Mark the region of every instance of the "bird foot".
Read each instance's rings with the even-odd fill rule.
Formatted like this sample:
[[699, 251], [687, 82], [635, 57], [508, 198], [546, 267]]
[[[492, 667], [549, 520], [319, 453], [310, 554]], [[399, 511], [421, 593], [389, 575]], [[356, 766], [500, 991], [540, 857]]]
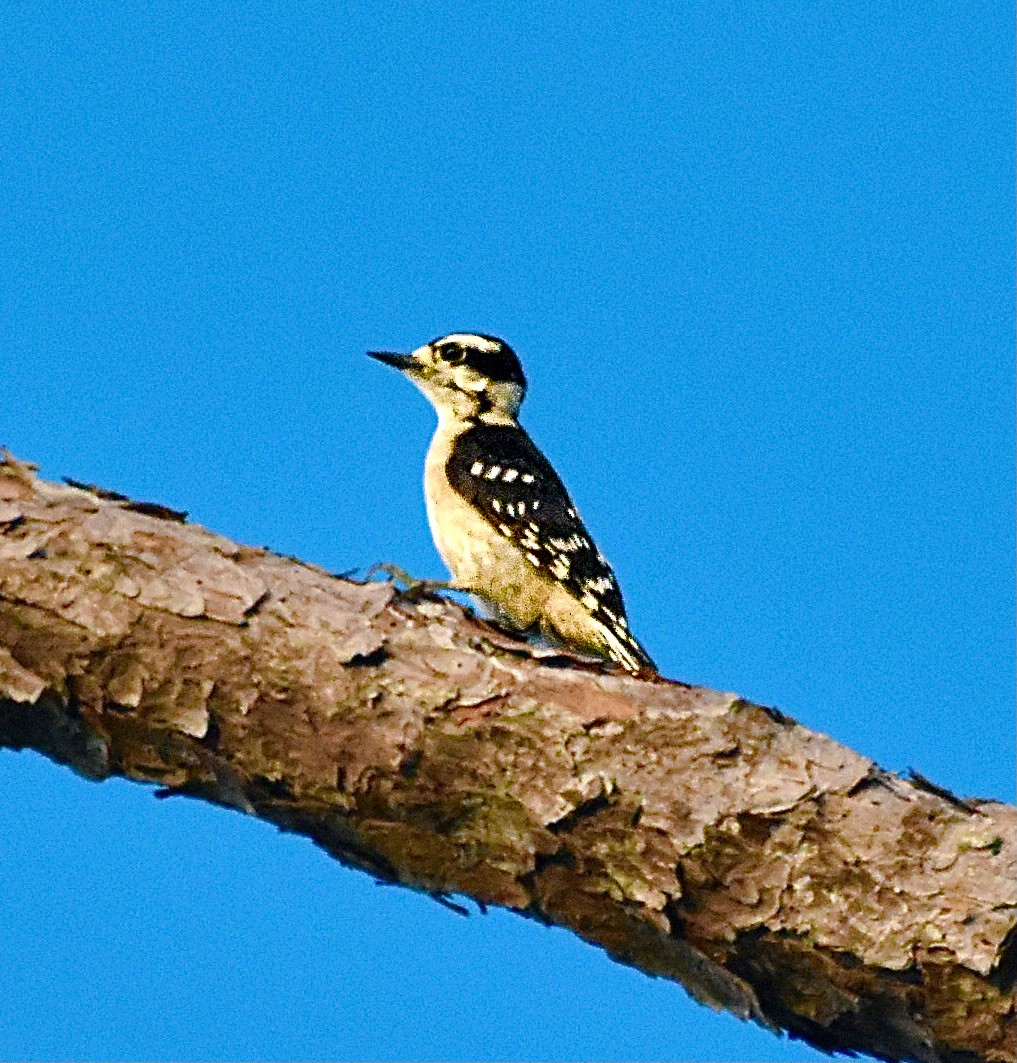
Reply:
[[462, 589], [452, 582], [435, 580], [419, 579], [412, 576], [399, 566], [392, 563], [378, 563], [371, 566], [366, 573], [366, 578], [370, 579], [376, 572], [383, 572], [389, 577], [389, 581], [403, 585], [399, 590], [399, 594], [403, 599], [415, 602], [428, 595], [441, 590], [451, 590], [458, 591]]

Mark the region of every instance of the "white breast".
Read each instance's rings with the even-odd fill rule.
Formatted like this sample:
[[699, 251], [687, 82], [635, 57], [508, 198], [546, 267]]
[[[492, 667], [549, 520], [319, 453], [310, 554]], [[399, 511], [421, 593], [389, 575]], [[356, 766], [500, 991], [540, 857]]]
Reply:
[[424, 485], [428, 519], [436, 546], [456, 583], [472, 587], [490, 549], [488, 545], [497, 534], [483, 518], [451, 488], [448, 482], [445, 469], [454, 440], [467, 427], [458, 422], [440, 423], [430, 446], [425, 463]]
[[435, 544], [457, 586], [482, 596], [486, 603], [505, 619], [525, 630], [541, 617], [551, 587], [529, 565], [522, 552], [498, 533], [485, 518], [455, 492], [448, 482], [445, 467], [456, 437], [470, 425], [452, 419], [439, 423], [425, 462], [424, 487], [428, 518]]

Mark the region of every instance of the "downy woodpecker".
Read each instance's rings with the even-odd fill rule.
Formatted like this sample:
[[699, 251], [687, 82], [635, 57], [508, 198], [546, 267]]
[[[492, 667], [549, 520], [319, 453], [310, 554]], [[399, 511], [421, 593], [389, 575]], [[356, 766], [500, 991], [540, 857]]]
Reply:
[[487, 335], [455, 333], [437, 339], [407, 354], [371, 351], [370, 356], [400, 370], [427, 396], [438, 414], [438, 426], [426, 457], [424, 483], [428, 518], [436, 546], [451, 573], [456, 587], [479, 597], [491, 606], [496, 618], [523, 632], [537, 631], [549, 640], [615, 663], [632, 673], [656, 672], [656, 667], [629, 630], [621, 593], [611, 567], [594, 543], [559, 476], [516, 419], [527, 385], [517, 354], [505, 342]]

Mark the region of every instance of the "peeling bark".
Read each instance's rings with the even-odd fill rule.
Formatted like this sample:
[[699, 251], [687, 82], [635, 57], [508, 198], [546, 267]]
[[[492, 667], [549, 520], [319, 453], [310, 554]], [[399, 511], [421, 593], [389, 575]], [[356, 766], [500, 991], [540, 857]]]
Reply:
[[569, 928], [623, 962], [682, 983], [696, 999], [833, 1050], [860, 1052], [891, 1060], [1014, 1060], [1015, 809], [989, 801], [961, 801], [923, 779], [902, 780], [823, 735], [728, 693], [619, 675], [515, 641], [444, 599], [411, 600], [387, 583], [358, 583], [182, 523], [183, 514], [90, 489], [46, 483], [10, 457], [0, 467], [0, 746], [35, 749], [95, 780], [118, 775], [230, 806], [309, 836], [336, 858], [378, 877], [443, 896], [458, 893]]

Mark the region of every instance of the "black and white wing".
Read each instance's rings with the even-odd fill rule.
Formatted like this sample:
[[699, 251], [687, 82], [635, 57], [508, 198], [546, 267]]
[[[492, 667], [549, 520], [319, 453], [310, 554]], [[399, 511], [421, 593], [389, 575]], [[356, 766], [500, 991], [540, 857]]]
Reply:
[[649, 657], [629, 631], [622, 596], [612, 569], [591, 538], [561, 480], [549, 462], [520, 428], [512, 426], [477, 424], [457, 437], [446, 466], [446, 476], [456, 492], [474, 506], [497, 532], [514, 543], [534, 567], [566, 589], [587, 612], [607, 630], [611, 657], [630, 670], [656, 669]]

